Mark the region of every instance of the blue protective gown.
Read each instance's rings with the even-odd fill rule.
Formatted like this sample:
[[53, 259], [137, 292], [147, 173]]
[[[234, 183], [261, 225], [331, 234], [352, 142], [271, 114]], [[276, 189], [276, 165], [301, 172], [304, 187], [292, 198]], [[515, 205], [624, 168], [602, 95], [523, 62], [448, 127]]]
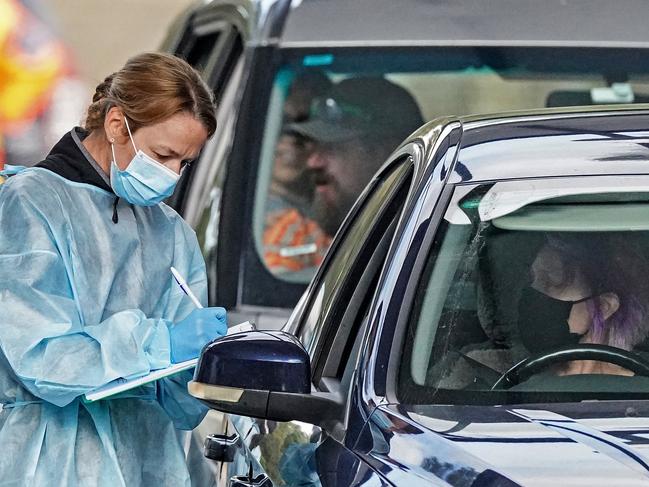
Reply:
[[205, 303], [207, 286], [204, 264], [193, 230], [171, 209], [163, 204], [150, 207], [133, 207], [122, 200], [113, 208], [116, 198], [111, 192], [89, 184], [74, 182], [44, 168], [26, 169], [0, 185], [0, 404], [0, 485], [94, 486], [191, 485], [176, 428], [191, 429], [201, 420], [207, 409], [187, 394], [186, 384], [191, 372], [145, 386], [114, 399], [85, 404], [79, 396], [119, 377], [133, 377], [170, 364], [170, 340], [167, 326], [184, 318], [194, 307], [174, 282], [168, 268], [172, 265], [185, 275], [195, 294]]

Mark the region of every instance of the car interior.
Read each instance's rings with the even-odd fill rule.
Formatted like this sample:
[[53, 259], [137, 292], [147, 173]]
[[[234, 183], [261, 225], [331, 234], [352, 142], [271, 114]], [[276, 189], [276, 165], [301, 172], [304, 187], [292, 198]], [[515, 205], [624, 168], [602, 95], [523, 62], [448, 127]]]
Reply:
[[[537, 400], [557, 400], [571, 394], [570, 400], [581, 400], [601, 393], [606, 397], [649, 390], [649, 294], [644, 283], [649, 261], [649, 222], [646, 218], [649, 202], [648, 193], [596, 193], [560, 196], [524, 205], [513, 204], [514, 210], [489, 220], [486, 213], [499, 214], [498, 210], [485, 208], [492, 185], [483, 185], [472, 191], [458, 203], [468, 218], [464, 225], [443, 222], [440, 238], [436, 238], [414, 306], [400, 373], [403, 389], [419, 386], [420, 398], [437, 394], [442, 390], [496, 392], [504, 389], [519, 400], [528, 392]], [[538, 266], [538, 257], [548, 245], [564, 249], [580, 275], [586, 261], [593, 264], [583, 275], [594, 276], [591, 287], [594, 298], [587, 305], [591, 331], [559, 346], [549, 346], [543, 351], [529, 351], [544, 341], [557, 324], [523, 319], [532, 309], [523, 302], [524, 290], [535, 284], [539, 272], [550, 272]], [[613, 355], [600, 355], [597, 349], [588, 356], [590, 360], [622, 364], [615, 355], [628, 356], [637, 361], [630, 372], [607, 366], [604, 371], [573, 373], [569, 365], [584, 359], [578, 354], [591, 345]], [[617, 311], [601, 322], [602, 330], [599, 339], [594, 332], [596, 309], [606, 291], [614, 288], [619, 301]], [[534, 360], [538, 362], [530, 373], [519, 376], [518, 371]], [[549, 359], [555, 349], [575, 349], [559, 358]], [[566, 315], [561, 319], [566, 327], [573, 318]], [[574, 279], [565, 266], [560, 273]], [[524, 341], [526, 336], [533, 336], [536, 344]], [[577, 304], [568, 304], [570, 314]]]

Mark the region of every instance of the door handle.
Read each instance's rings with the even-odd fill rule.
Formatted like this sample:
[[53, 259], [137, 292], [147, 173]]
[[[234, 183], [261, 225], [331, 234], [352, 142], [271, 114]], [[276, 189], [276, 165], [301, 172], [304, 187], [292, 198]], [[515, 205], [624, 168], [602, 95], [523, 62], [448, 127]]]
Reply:
[[204, 456], [212, 460], [223, 462], [233, 462], [240, 438], [237, 433], [230, 435], [220, 435], [216, 434], [207, 436], [204, 443]]
[[230, 478], [229, 487], [273, 487], [273, 484], [271, 480], [266, 474], [261, 474], [253, 479], [248, 476], [234, 476]]

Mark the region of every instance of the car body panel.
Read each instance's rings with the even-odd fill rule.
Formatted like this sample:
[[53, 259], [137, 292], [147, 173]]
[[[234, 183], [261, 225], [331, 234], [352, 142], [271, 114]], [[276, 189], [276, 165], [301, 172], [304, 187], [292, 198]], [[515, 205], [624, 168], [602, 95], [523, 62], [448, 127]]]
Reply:
[[[509, 169], [492, 163], [508, 152], [505, 146], [483, 158], [463, 158], [466, 150], [492, 143], [514, 144], [523, 132], [530, 151], [520, 151], [520, 158], [548, 160], [547, 154], [556, 154], [552, 137], [568, 137], [565, 148], [571, 156], [565, 164], [528, 165], [517, 177], [532, 181], [541, 176], [574, 178], [598, 173], [633, 176], [647, 172], [632, 164], [644, 164], [644, 146], [642, 125], [647, 113], [644, 107], [628, 110], [543, 110], [523, 116], [517, 113], [467, 118], [449, 118], [432, 122], [413, 134], [391, 157], [383, 171], [406, 155], [412, 159], [417, 171], [375, 291], [347, 401], [345, 417], [336, 427], [297, 426], [303, 434], [294, 438], [291, 456], [283, 446], [273, 467], [254, 442], [247, 439], [240, 452], [245, 461], [230, 467], [233, 472], [251, 464], [255, 473], [294, 466], [308, 485], [466, 485], [502, 486], [531, 485], [645, 485], [649, 480], [649, 402], [637, 400], [593, 401], [571, 403], [517, 404], [503, 406], [423, 405], [399, 404], [394, 386], [401, 352], [401, 339], [417, 283], [437, 228], [455, 186], [478, 182], [480, 178], [460, 178], [457, 165], [466, 160], [466, 166], [489, 181], [508, 178]], [[230, 415], [233, 426], [244, 436], [255, 430], [267, 442], [273, 435], [262, 420]], [[297, 336], [310, 294], [317, 289], [318, 274], [288, 323]], [[344, 224], [340, 239], [357, 215], [355, 207]], [[595, 149], [571, 135], [575, 133], [598, 144]], [[287, 481], [276, 474], [269, 477], [277, 486]], [[306, 457], [289, 462], [296, 451], [308, 453]], [[326, 262], [319, 274], [328, 272]]]
[[496, 118], [479, 120], [475, 118], [463, 124], [463, 135], [458, 159], [450, 182], [455, 183], [507, 179], [557, 176], [611, 174], [646, 174], [649, 170], [649, 133], [646, 122], [649, 111], [639, 111], [641, 106], [630, 115], [626, 107], [609, 111], [584, 111], [578, 116], [560, 109], [548, 110], [546, 117], [553, 117], [549, 125], [539, 113], [534, 117], [522, 115], [505, 122]]
[[253, 477], [266, 475], [273, 485], [294, 485], [320, 487], [344, 485], [373, 486], [388, 485], [374, 469], [348, 448], [330, 437], [323, 437], [319, 428], [302, 423], [278, 423], [231, 415], [232, 425], [241, 437], [246, 447], [239, 448], [235, 460], [228, 467], [229, 477], [246, 473], [252, 463]]
[[385, 405], [374, 412], [364, 432], [365, 439], [371, 438], [371, 448], [364, 444], [373, 465], [389, 478], [396, 464], [400, 471], [407, 471], [415, 478], [452, 480], [451, 484], [461, 484], [460, 479], [471, 482], [488, 470], [493, 472], [492, 476], [509, 479], [517, 485], [547, 485], [554, 482], [563, 485], [578, 485], [584, 482], [590, 485], [645, 485], [649, 479], [649, 412], [647, 401], [590, 403], [586, 408], [579, 404], [563, 404], [479, 407], [469, 406], [423, 406]]

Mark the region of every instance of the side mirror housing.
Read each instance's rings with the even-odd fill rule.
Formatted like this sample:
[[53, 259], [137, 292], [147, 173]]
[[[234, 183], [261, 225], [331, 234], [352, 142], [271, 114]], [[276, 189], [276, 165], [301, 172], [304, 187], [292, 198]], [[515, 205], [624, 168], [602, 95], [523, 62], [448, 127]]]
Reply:
[[297, 338], [288, 333], [279, 331], [253, 331], [234, 334], [213, 341], [203, 349], [192, 380], [188, 386], [190, 394], [202, 400], [210, 407], [227, 413], [283, 421], [297, 420], [317, 424], [332, 420], [340, 414], [342, 401], [333, 393], [311, 393], [311, 373], [309, 356]]

